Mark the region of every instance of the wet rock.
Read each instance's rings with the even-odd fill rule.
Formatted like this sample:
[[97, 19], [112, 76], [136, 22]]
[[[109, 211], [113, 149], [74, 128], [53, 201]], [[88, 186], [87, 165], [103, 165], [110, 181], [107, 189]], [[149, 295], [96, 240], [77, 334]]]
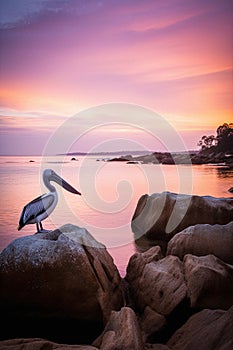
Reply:
[[209, 196], [194, 196], [181, 194], [177, 194], [169, 192], [151, 194], [151, 196], [143, 195], [139, 200], [132, 219], [132, 223], [131, 223], [137, 245], [140, 245], [140, 240], [145, 239], [153, 243], [158, 244], [158, 240], [166, 242], [168, 241], [177, 233], [192, 225], [207, 223], [212, 225], [217, 224], [224, 225], [232, 221], [233, 213], [233, 199], [229, 198], [217, 198]]
[[[1, 281], [0, 290], [0, 309], [4, 322], [2, 336], [27, 337], [39, 336], [44, 338], [48, 335], [55, 342], [59, 337], [59, 342], [67, 340], [78, 343], [80, 339], [84, 341], [95, 338], [102, 330], [110, 315], [112, 310], [118, 310], [123, 304], [123, 295], [120, 276], [118, 271], [105, 247], [94, 239], [85, 229], [68, 224], [53, 232], [37, 234], [17, 239], [7, 246], [0, 255], [0, 277]], [[56, 330], [54, 335], [51, 327], [51, 323]], [[79, 329], [79, 332], [74, 332], [74, 329]]]
[[169, 241], [167, 249], [167, 254], [178, 256], [181, 260], [187, 254], [191, 254], [199, 256], [205, 255], [212, 254], [224, 261], [228, 263], [233, 264], [233, 221], [225, 225], [218, 225], [200, 224], [193, 226], [191, 226], [178, 233]]
[[233, 325], [233, 306], [228, 311], [218, 310], [210, 310], [206, 309], [198, 313], [193, 316], [178, 330], [175, 333], [169, 340], [166, 345], [173, 350], [194, 350], [198, 349], [207, 350], [215, 350], [219, 349], [225, 350], [229, 350], [233, 349], [233, 339], [232, 335]]
[[54, 350], [52, 349], [61, 350], [71, 350], [69, 349], [76, 350], [98, 350], [98, 349], [92, 346], [86, 345], [74, 345], [60, 344], [48, 341], [48, 340], [37, 338], [31, 338], [27, 339], [14, 339], [10, 340], [0, 341], [0, 346], [1, 350]]
[[184, 264], [185, 278], [187, 285], [187, 293], [191, 303], [191, 307], [202, 309], [206, 308], [211, 309], [227, 309], [233, 305], [233, 266], [229, 265], [212, 255], [210, 255], [199, 257], [188, 254], [184, 259]]
[[117, 350], [121, 349], [128, 350], [144, 350], [144, 346], [141, 334], [136, 315], [132, 309], [128, 307], [123, 307], [119, 312], [112, 311], [111, 316], [103, 332], [99, 338], [94, 341], [93, 345], [97, 347], [101, 350]]

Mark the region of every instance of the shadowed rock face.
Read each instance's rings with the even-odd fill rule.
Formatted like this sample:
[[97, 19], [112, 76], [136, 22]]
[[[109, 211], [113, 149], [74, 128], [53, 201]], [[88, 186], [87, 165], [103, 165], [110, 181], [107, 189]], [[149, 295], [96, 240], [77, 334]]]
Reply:
[[193, 196], [167, 192], [151, 194], [151, 196], [143, 195], [139, 200], [132, 219], [132, 229], [134, 233], [136, 242], [140, 245], [140, 242], [144, 243], [143, 240], [160, 245], [159, 242], [167, 242], [177, 233], [190, 226], [198, 224], [219, 224], [223, 225], [232, 221], [233, 215], [233, 199], [229, 198], [217, 198], [209, 196]]
[[167, 344], [171, 349], [176, 350], [197, 350], [195, 349], [210, 350], [218, 349], [231, 350], [233, 347], [233, 339], [232, 335], [233, 325], [233, 306], [228, 311], [216, 310], [208, 310], [206, 309], [196, 314], [189, 319], [186, 324], [176, 331]]
[[119, 312], [112, 311], [111, 316], [103, 332], [99, 338], [94, 341], [93, 345], [96, 346], [102, 350], [118, 350], [122, 349], [127, 350], [144, 350], [144, 346], [141, 334], [136, 315], [132, 309], [128, 307], [123, 307]]
[[126, 280], [128, 281], [132, 297], [134, 301], [134, 306], [138, 313], [139, 321], [144, 341], [159, 343], [159, 342], [166, 343], [173, 333], [187, 321], [190, 316], [202, 309], [220, 309], [227, 310], [233, 305], [233, 266], [224, 262], [213, 255], [208, 255], [199, 257], [189, 254], [185, 255], [183, 261], [172, 255], [162, 256], [160, 246], [155, 246], [143, 253], [135, 253], [130, 259], [127, 268]]
[[44, 339], [36, 338], [29, 338], [27, 339], [14, 339], [10, 340], [0, 341], [0, 346], [1, 350], [54, 350], [52, 349], [60, 350], [98, 350], [97, 348], [87, 345], [74, 345], [60, 344], [49, 341]]
[[207, 308], [212, 309], [218, 309], [218, 308], [227, 310], [229, 308], [233, 305], [233, 266], [225, 263], [213, 255], [208, 255], [200, 257], [188, 254], [184, 259], [184, 268], [185, 278], [187, 285], [187, 294], [190, 300], [191, 307], [201, 309]]
[[[10, 332], [15, 336], [32, 336], [36, 335], [42, 337], [48, 333], [53, 339], [51, 324], [57, 326], [55, 338], [66, 339], [65, 333], [70, 328], [71, 337], [86, 337], [85, 332], [88, 328], [88, 339], [96, 337], [108, 319], [112, 310], [118, 310], [123, 304], [123, 295], [120, 275], [105, 247], [94, 239], [85, 229], [70, 225], [65, 225], [58, 230], [45, 234], [45, 233], [19, 238], [12, 242], [0, 255], [0, 277], [1, 281], [0, 290], [0, 311], [5, 323], [2, 338]], [[77, 327], [80, 327], [78, 335]]]

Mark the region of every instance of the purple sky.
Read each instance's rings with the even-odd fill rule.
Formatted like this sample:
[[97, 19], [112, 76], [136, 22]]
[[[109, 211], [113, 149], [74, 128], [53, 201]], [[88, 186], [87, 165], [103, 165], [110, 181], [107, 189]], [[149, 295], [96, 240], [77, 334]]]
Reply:
[[[1, 80], [0, 94], [1, 154], [41, 154], [48, 139], [63, 122], [77, 113], [97, 105], [116, 102], [140, 105], [153, 110], [163, 117], [184, 138], [187, 148], [195, 148], [200, 137], [204, 134], [214, 133], [218, 125], [232, 121], [232, 17], [233, 3], [229, 0], [157, 0], [106, 0], [102, 1], [82, 0], [0, 0], [0, 58]], [[80, 151], [89, 149], [91, 144], [104, 141], [106, 136], [104, 132], [99, 134], [97, 139], [92, 135], [80, 144]], [[121, 130], [117, 130], [108, 129], [108, 137], [122, 137]], [[89, 122], [82, 119], [83, 125]], [[100, 115], [98, 123], [102, 122]]]

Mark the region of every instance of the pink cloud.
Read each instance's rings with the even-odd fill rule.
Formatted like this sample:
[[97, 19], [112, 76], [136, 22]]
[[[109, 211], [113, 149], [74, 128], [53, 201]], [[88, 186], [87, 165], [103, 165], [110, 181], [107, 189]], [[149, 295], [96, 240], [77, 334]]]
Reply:
[[[69, 116], [84, 108], [97, 104], [112, 102], [128, 102], [147, 106], [168, 117], [170, 121], [182, 128], [182, 120], [190, 120], [189, 127], [194, 129], [205, 120], [208, 125], [214, 126], [232, 115], [232, 104], [230, 100], [232, 55], [231, 36], [231, 3], [227, 1], [195, 1], [171, 0], [167, 2], [161, 1], [134, 1], [120, 2], [112, 0], [100, 3], [90, 2], [87, 7], [82, 7], [83, 2], [67, 1], [65, 5], [56, 1], [50, 7], [42, 6], [40, 2], [33, 9], [30, 21], [25, 9], [20, 12], [21, 20], [14, 27], [2, 30], [0, 38], [2, 50], [0, 54], [1, 64], [1, 84], [0, 89], [2, 107], [18, 109], [22, 114], [21, 123], [30, 128], [31, 119], [22, 113], [32, 109], [35, 113], [46, 111], [52, 114]], [[43, 123], [53, 126], [60, 123], [51, 117], [51, 123], [43, 119], [37, 123], [43, 130]], [[10, 128], [14, 128], [9, 119], [5, 118]]]

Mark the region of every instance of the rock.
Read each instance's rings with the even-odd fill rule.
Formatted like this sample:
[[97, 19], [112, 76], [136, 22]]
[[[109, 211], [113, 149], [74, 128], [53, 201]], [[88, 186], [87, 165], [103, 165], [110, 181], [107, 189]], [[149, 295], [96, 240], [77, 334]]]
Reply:
[[[121, 279], [118, 271], [105, 247], [94, 239], [85, 229], [68, 224], [55, 231], [47, 233], [41, 233], [17, 239], [7, 246], [0, 255], [0, 277], [1, 281], [0, 290], [0, 310], [4, 325], [2, 335], [6, 332], [5, 337], [32, 337], [36, 336], [43, 337], [51, 336], [51, 340], [57, 341], [57, 336], [63, 338], [58, 341], [64, 341], [75, 336], [74, 342], [81, 342], [80, 339], [84, 341], [95, 338], [102, 330], [112, 311], [120, 309], [123, 304], [123, 296]], [[53, 334], [50, 324], [54, 325], [55, 333]], [[73, 330], [79, 328], [79, 332]]]
[[233, 305], [233, 266], [229, 265], [212, 255], [202, 256], [204, 257], [197, 257], [189, 254], [184, 257], [184, 264], [185, 278], [187, 285], [187, 293], [191, 303], [191, 307], [202, 309], [206, 308], [211, 309], [224, 309], [226, 310]]
[[146, 343], [145, 346], [145, 350], [172, 350], [169, 347], [163, 344], [152, 344]]
[[169, 256], [156, 262], [152, 262], [146, 265], [144, 269], [142, 278], [142, 282], [139, 287], [140, 288], [139, 292], [142, 292], [142, 300], [139, 300], [139, 305], [148, 305], [154, 310], [163, 315], [167, 315], [171, 313], [178, 304], [185, 298], [186, 294], [186, 287], [183, 276], [182, 268], [182, 264], [178, 258], [171, 256]]
[[129, 161], [125, 164], [139, 164], [139, 162], [137, 161]]
[[170, 154], [166, 154], [168, 155], [164, 156], [161, 162], [162, 164], [167, 165], [174, 165], [175, 163], [174, 157]]
[[136, 316], [134, 312], [131, 308], [127, 307], [123, 307], [119, 312], [112, 311], [111, 316], [103, 332], [99, 338], [94, 341], [93, 345], [97, 347], [101, 350], [118, 350], [122, 349], [127, 350], [144, 350], [144, 346]]
[[160, 247], [159, 246], [155, 246], [143, 253], [136, 253], [132, 255], [130, 259], [127, 267], [127, 271], [126, 280], [129, 281], [131, 286], [137, 288], [138, 282], [139, 278], [140, 279], [143, 272], [145, 265], [153, 261], [157, 261], [163, 258]]
[[151, 153], [153, 154], [149, 154], [137, 156], [132, 159], [133, 160], [145, 164], [153, 163], [158, 164], [159, 162], [155, 154]]
[[150, 336], [162, 329], [166, 323], [166, 318], [162, 315], [158, 313], [148, 306], [146, 306], [143, 313], [142, 317], [140, 319], [140, 325], [144, 342], [150, 341]]
[[109, 162], [126, 162], [131, 160], [132, 158], [132, 156], [131, 155], [127, 155], [127, 156], [116, 157], [111, 159], [106, 160]]
[[[176, 257], [172, 256], [168, 256], [158, 261], [158, 256], [157, 254], [155, 260], [142, 265], [142, 269], [139, 269], [138, 274], [138, 278], [135, 278], [134, 268], [132, 268], [133, 260], [130, 261], [127, 270], [126, 279], [130, 284], [132, 293], [137, 307], [142, 312], [146, 306], [148, 306], [155, 311], [163, 315], [167, 315], [172, 312], [177, 305], [186, 297], [186, 287], [183, 274], [183, 263]], [[133, 259], [136, 260], [137, 256]]]
[[167, 249], [167, 255], [176, 255], [182, 260], [186, 254], [191, 254], [199, 256], [205, 255], [212, 254], [224, 261], [230, 264], [233, 264], [233, 221], [225, 225], [220, 225], [198, 224], [194, 226], [191, 226], [178, 233], [169, 241]]
[[233, 325], [233, 306], [228, 311], [218, 310], [210, 310], [206, 309], [198, 313], [193, 316], [178, 330], [175, 333], [169, 340], [166, 344], [173, 350], [194, 350], [198, 349], [205, 350], [233, 350], [233, 339], [232, 335]]
[[[184, 322], [190, 314], [190, 309], [187, 304], [186, 291], [186, 287], [183, 272], [183, 263], [177, 258], [172, 256], [163, 258], [160, 247], [156, 246], [143, 253], [135, 253], [130, 259], [127, 268], [127, 273], [125, 278], [129, 285], [132, 298], [134, 301], [134, 307], [137, 311], [144, 341], [156, 343], [164, 342], [164, 338], [167, 340], [175, 329]], [[175, 320], [175, 326], [170, 324]], [[169, 323], [166, 322], [169, 318]]]
[[232, 187], [227, 190], [231, 193], [233, 193], [233, 187]]
[[44, 339], [36, 338], [27, 339], [14, 339], [10, 340], [0, 341], [0, 346], [1, 350], [54, 350], [52, 349], [61, 350], [70, 350], [68, 349], [77, 350], [98, 350], [98, 349], [92, 346], [86, 345], [76, 345], [58, 344]]
[[225, 225], [233, 219], [233, 199], [229, 198], [217, 198], [209, 196], [202, 196], [178, 194], [167, 192], [155, 193], [150, 196], [144, 195], [140, 198], [133, 216], [131, 225], [135, 237], [136, 243], [140, 244], [140, 240], [143, 238], [158, 245], [158, 240], [167, 242], [177, 233], [190, 226], [194, 225], [207, 223], [212, 225], [217, 224]]

